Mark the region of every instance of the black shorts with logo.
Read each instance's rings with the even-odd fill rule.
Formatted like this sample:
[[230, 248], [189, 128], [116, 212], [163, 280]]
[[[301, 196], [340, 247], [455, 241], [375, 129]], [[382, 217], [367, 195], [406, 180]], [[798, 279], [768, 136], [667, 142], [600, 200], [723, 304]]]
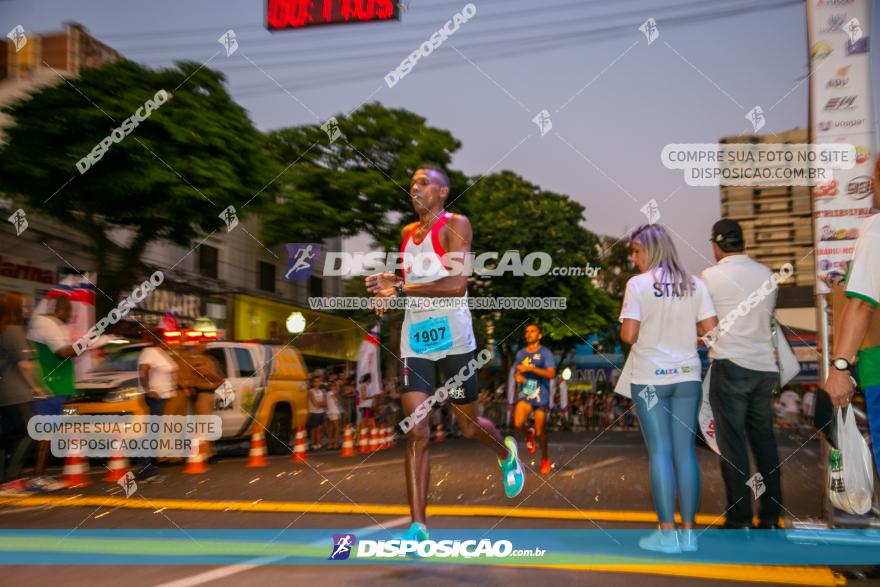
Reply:
[[[417, 391], [431, 395], [435, 393], [437, 389], [463, 370], [471, 360], [476, 360], [474, 350], [462, 354], [450, 355], [435, 361], [421, 358], [409, 357], [403, 359], [404, 367], [401, 388], [402, 393]], [[478, 400], [479, 393], [478, 370], [474, 370], [457, 391], [449, 388], [449, 398], [452, 403], [459, 404], [468, 404]], [[438, 383], [436, 375], [438, 366], [443, 379]]]

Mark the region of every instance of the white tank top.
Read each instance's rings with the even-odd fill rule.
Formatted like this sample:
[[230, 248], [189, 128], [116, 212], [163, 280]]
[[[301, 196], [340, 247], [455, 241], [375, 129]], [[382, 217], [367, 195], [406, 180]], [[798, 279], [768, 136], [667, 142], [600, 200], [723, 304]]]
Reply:
[[[405, 311], [401, 337], [401, 358], [416, 357], [435, 361], [450, 355], [464, 354], [476, 350], [470, 311], [466, 307], [456, 308], [438, 308], [420, 309], [410, 308]], [[452, 216], [451, 212], [444, 212], [421, 242], [416, 242], [414, 235], [417, 226], [405, 235], [400, 249], [403, 256], [404, 279], [405, 283], [426, 283], [438, 280], [449, 275], [449, 271], [440, 260], [446, 253], [440, 242], [439, 232]], [[468, 298], [466, 291], [462, 299]]]

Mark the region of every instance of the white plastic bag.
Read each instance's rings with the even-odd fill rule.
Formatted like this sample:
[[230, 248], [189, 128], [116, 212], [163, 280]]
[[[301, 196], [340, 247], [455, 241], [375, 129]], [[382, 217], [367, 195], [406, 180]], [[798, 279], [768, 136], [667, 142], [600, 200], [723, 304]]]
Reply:
[[623, 368], [615, 385], [614, 391], [618, 394], [631, 399], [631, 396], [632, 362], [632, 353], [630, 353], [626, 360]]
[[836, 408], [836, 422], [835, 437], [838, 449], [832, 449], [830, 455], [828, 487], [830, 500], [833, 506], [851, 514], [865, 514], [870, 510], [872, 503], [874, 477], [872, 455], [863, 436], [857, 427], [853, 410], [850, 406], [845, 417], [842, 408]]
[[709, 392], [711, 384], [712, 365], [710, 365], [702, 384], [702, 401], [698, 421], [702, 435], [706, 443], [715, 453], [720, 455], [720, 450], [717, 443], [715, 421], [711, 405]]

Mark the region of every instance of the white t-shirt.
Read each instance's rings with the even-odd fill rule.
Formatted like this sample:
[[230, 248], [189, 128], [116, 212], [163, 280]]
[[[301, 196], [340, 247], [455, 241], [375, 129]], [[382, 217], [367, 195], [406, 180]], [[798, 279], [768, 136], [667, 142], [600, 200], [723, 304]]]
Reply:
[[138, 360], [138, 371], [142, 365], [147, 365], [149, 369], [148, 375], [150, 391], [154, 391], [161, 399], [169, 399], [175, 395], [177, 387], [177, 365], [165, 351], [155, 346], [148, 346], [140, 354]]
[[57, 318], [53, 316], [40, 314], [33, 317], [31, 321], [27, 338], [35, 342], [45, 344], [53, 353], [57, 353], [58, 350], [72, 344], [67, 332], [66, 326]]
[[697, 350], [697, 328], [696, 323], [716, 315], [712, 301], [704, 284], [698, 278], [693, 277], [693, 292], [689, 295], [682, 295], [669, 279], [659, 279], [651, 270], [630, 279], [627, 284], [619, 321], [632, 319], [640, 322], [638, 338], [631, 351], [633, 364], [632, 383], [642, 385], [662, 385], [701, 380], [701, 365]]
[[337, 419], [340, 413], [339, 399], [336, 390], [331, 390], [325, 393], [326, 403], [326, 412], [329, 419]]
[[[772, 270], [743, 254], [725, 257], [716, 265], [708, 268], [701, 274], [719, 317], [719, 330], [717, 338], [710, 348], [710, 358], [715, 359], [726, 359], [743, 368], [766, 372], [778, 372], [772, 338], [771, 323], [776, 303], [777, 291], [771, 280]], [[737, 307], [744, 303], [752, 309], [743, 313], [737, 312]], [[749, 298], [761, 300], [754, 306], [749, 302]], [[727, 322], [723, 321], [732, 311], [733, 315]]]
[[880, 302], [880, 219], [880, 214], [875, 214], [864, 221], [860, 228], [859, 238], [856, 242], [846, 288], [847, 296], [860, 298], [869, 303], [876, 308]]
[[325, 408], [313, 402], [318, 401], [319, 402], [324, 399], [325, 395], [324, 389], [316, 388], [312, 388], [309, 393], [308, 404], [308, 409], [309, 413], [313, 413], [320, 414], [325, 412]]

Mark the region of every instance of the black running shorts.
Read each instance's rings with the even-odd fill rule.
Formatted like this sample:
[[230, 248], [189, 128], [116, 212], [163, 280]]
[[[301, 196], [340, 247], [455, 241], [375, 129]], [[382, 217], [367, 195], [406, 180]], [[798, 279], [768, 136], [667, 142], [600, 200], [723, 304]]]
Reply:
[[[461, 374], [467, 374], [469, 370], [467, 366], [469, 361], [476, 361], [474, 350], [463, 354], [449, 355], [436, 361], [420, 358], [409, 357], [403, 359], [404, 367], [401, 388], [402, 393], [417, 391], [431, 395], [435, 393], [437, 389], [455, 376]], [[478, 373], [476, 369], [466, 379], [462, 379], [460, 387], [448, 389], [450, 402], [457, 404], [468, 404], [477, 400], [479, 393]], [[438, 366], [443, 378], [438, 385], [436, 374]]]

